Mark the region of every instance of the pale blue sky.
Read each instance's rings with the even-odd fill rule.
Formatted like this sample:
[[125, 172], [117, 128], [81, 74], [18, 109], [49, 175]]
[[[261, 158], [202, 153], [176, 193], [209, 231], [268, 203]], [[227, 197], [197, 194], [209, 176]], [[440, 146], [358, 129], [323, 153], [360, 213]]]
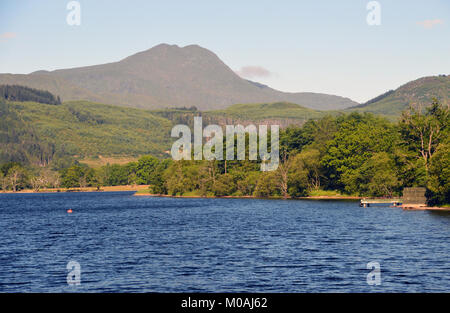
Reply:
[[66, 22], [68, 0], [0, 0], [0, 73], [28, 73], [42, 69], [50, 70], [112, 62], [161, 43], [177, 44], [181, 46], [198, 44], [213, 51], [234, 71], [246, 66], [257, 66], [269, 70], [270, 75], [250, 78], [283, 91], [305, 91], [329, 93], [349, 97], [356, 101], [363, 102], [389, 89], [393, 89], [411, 80], [424, 76], [450, 73], [450, 0], [381, 0], [381, 26], [367, 26], [367, 0], [294, 1], [236, 0], [219, 1], [211, 0], [172, 1], [106, 0], [79, 0], [81, 7], [81, 26], [69, 26]]

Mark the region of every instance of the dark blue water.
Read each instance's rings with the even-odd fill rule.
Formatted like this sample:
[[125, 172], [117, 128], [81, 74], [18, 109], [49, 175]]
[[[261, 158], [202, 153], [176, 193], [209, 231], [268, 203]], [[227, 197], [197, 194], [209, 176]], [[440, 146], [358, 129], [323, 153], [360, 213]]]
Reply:
[[[0, 194], [0, 292], [441, 292], [450, 292], [450, 214], [404, 211], [398, 208], [380, 207], [360, 208], [356, 202], [320, 201], [288, 201], [237, 199], [183, 199], [135, 197], [128, 193], [74, 193], [70, 194], [42, 194], [14, 195]], [[81, 286], [67, 285], [67, 263], [72, 260], [81, 264]], [[367, 262], [378, 261], [381, 267], [381, 286], [367, 285]], [[65, 212], [70, 208], [73, 214]]]

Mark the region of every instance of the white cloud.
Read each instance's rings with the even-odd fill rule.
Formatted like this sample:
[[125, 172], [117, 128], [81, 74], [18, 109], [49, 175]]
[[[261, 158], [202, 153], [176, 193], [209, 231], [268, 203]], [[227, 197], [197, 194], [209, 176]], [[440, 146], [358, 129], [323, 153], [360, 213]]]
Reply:
[[437, 25], [444, 24], [444, 21], [440, 19], [434, 19], [432, 20], [426, 20], [417, 22], [417, 24], [425, 28], [426, 29], [430, 29]]
[[0, 35], [0, 41], [5, 41], [9, 39], [12, 39], [17, 37], [17, 34], [12, 32], [5, 32], [1, 34]]
[[264, 77], [268, 77], [272, 76], [272, 73], [268, 70], [263, 67], [259, 66], [245, 66], [240, 69], [235, 73], [244, 78], [253, 78]]

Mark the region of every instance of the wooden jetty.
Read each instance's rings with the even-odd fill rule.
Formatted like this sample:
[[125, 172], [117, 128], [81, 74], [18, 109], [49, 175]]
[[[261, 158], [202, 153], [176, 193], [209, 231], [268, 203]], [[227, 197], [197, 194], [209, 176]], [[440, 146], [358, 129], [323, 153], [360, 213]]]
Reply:
[[402, 205], [402, 199], [398, 198], [378, 198], [380, 199], [374, 198], [364, 198], [360, 200], [360, 207], [370, 207], [371, 204], [389, 204], [396, 207]]
[[422, 210], [431, 211], [450, 212], [450, 208], [446, 207], [431, 207], [427, 206], [426, 201], [425, 193], [426, 189], [422, 187], [413, 187], [409, 188], [405, 188], [403, 191], [403, 198], [364, 198], [360, 200], [360, 207], [370, 207], [371, 204], [389, 204], [395, 207], [401, 207], [405, 210]]

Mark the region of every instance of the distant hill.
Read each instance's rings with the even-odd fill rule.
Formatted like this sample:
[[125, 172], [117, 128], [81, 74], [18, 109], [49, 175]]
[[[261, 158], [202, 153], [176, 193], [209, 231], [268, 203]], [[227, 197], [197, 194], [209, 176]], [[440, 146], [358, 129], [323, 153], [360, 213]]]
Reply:
[[282, 128], [292, 125], [302, 126], [308, 119], [317, 119], [327, 114], [337, 114], [337, 111], [319, 111], [306, 108], [293, 103], [283, 102], [278, 102], [274, 103], [237, 104], [222, 110], [216, 110], [199, 112], [194, 108], [179, 108], [150, 111], [154, 114], [168, 119], [174, 124], [186, 124], [193, 128], [193, 116], [202, 116], [204, 125], [215, 124], [222, 126], [227, 125], [234, 125], [239, 124], [244, 125], [253, 124], [257, 125], [266, 124], [274, 124], [278, 125]]
[[233, 124], [277, 124], [283, 127], [290, 125], [301, 125], [310, 118], [319, 118], [327, 113], [302, 107], [296, 104], [285, 102], [235, 105], [223, 110], [200, 112], [194, 108], [163, 109], [153, 111], [94, 103], [85, 101], [71, 101], [56, 105], [33, 102], [17, 102], [0, 99], [0, 162], [17, 161], [26, 164], [46, 165], [60, 158], [72, 157], [79, 160], [113, 159], [137, 157], [146, 154], [152, 154], [159, 157], [168, 157], [167, 152], [175, 139], [169, 135], [173, 125], [181, 123], [193, 126], [193, 116], [203, 115], [204, 126], [215, 123], [220, 125]]
[[168, 120], [155, 115], [148, 111], [87, 102], [83, 101], [67, 102], [60, 105], [51, 105], [33, 102], [12, 102], [0, 100], [0, 163], [10, 161], [19, 161], [23, 163], [32, 163], [44, 165], [57, 157], [70, 156], [81, 159], [94, 156], [137, 156], [145, 154], [152, 154], [159, 157], [168, 156], [163, 152], [170, 149], [172, 139], [169, 134], [173, 124]]
[[294, 103], [284, 102], [276, 102], [272, 103], [264, 103], [236, 104], [222, 110], [205, 111], [201, 112], [197, 111], [196, 108], [179, 108], [150, 111], [154, 114], [168, 119], [174, 124], [184, 124], [193, 127], [194, 116], [202, 115], [203, 121], [203, 125], [216, 124], [221, 126], [238, 124], [245, 125], [251, 124], [260, 125], [279, 125], [282, 129], [291, 125], [302, 126], [308, 119], [317, 119], [329, 114], [337, 114], [337, 111], [319, 111], [306, 108]]
[[285, 101], [298, 104], [304, 107], [320, 110], [338, 110], [354, 106], [359, 104], [347, 98], [331, 95], [304, 92], [296, 93], [287, 93], [275, 90], [265, 85], [243, 79], [227, 66], [212, 52], [197, 45], [191, 45], [184, 47], [179, 47], [175, 45], [161, 44], [150, 49], [130, 56], [118, 62], [92, 66], [52, 71], [40, 71], [27, 75], [0, 74], [0, 84], [16, 84], [50, 91], [54, 94], [60, 95], [63, 101], [74, 100], [87, 100], [96, 102], [150, 109], [195, 106], [202, 110], [211, 110], [222, 109], [237, 103], [264, 103]]
[[275, 103], [243, 104], [233, 105], [223, 110], [209, 111], [202, 114], [211, 120], [221, 125], [242, 123], [243, 125], [251, 123], [258, 124], [276, 124], [281, 126], [279, 127], [286, 127], [290, 125], [303, 125], [308, 119], [317, 119], [324, 116], [325, 112], [309, 109], [294, 103], [282, 102], [277, 102]]
[[398, 116], [406, 109], [410, 106], [423, 108], [431, 104], [433, 97], [437, 98], [442, 104], [450, 104], [450, 76], [439, 75], [439, 76], [424, 77], [407, 83], [395, 90], [389, 91], [363, 104], [347, 109], [349, 111], [353, 111], [370, 112], [390, 116]]

